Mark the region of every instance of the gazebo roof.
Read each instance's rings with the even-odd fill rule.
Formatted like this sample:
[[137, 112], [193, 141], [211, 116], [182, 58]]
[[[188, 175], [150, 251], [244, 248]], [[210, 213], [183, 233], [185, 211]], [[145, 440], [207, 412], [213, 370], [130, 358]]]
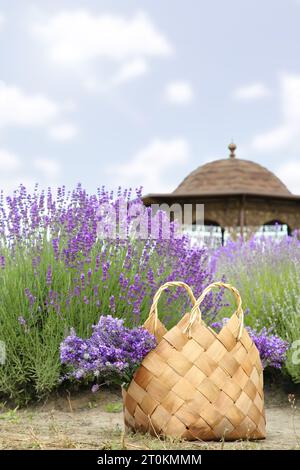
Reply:
[[230, 154], [230, 158], [213, 161], [199, 167], [187, 176], [172, 194], [177, 195], [210, 195], [225, 194], [247, 194], [285, 196], [291, 196], [291, 193], [281, 180], [270, 171], [264, 167], [254, 162], [236, 158], [234, 152], [237, 147], [233, 144], [229, 144]]
[[251, 161], [235, 158], [236, 145], [232, 143], [228, 146], [230, 153], [229, 158], [217, 160], [201, 166], [188, 175], [172, 193], [148, 194], [143, 197], [143, 201], [146, 206], [153, 204], [166, 204], [174, 208], [173, 204], [179, 204], [183, 210], [186, 204], [193, 206], [194, 224], [197, 216], [197, 204], [203, 204], [205, 208], [205, 222], [212, 222], [223, 228], [229, 227], [239, 229], [242, 236], [244, 236], [245, 228], [249, 228], [250, 232], [254, 228], [280, 221], [282, 225], [286, 224], [290, 234], [293, 230], [300, 229], [300, 195], [293, 195], [281, 180], [270, 171], [257, 163]]

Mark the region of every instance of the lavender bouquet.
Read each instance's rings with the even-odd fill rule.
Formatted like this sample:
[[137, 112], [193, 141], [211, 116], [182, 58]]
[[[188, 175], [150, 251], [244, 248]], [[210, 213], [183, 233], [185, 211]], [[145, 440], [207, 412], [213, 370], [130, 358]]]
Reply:
[[286, 355], [289, 345], [287, 341], [285, 341], [277, 335], [273, 333], [271, 328], [268, 329], [264, 327], [259, 331], [252, 329], [248, 326], [248, 331], [251, 338], [255, 344], [260, 354], [261, 361], [264, 368], [269, 367], [281, 369], [284, 364], [286, 360]]
[[60, 350], [60, 355], [61, 363], [66, 366], [67, 372], [63, 378], [64, 380], [71, 379], [79, 381], [94, 382], [92, 391], [96, 392], [99, 387], [99, 383], [115, 383], [125, 386], [129, 384], [135, 371], [140, 365], [145, 356], [156, 346], [156, 341], [155, 337], [142, 327], [139, 327], [131, 329], [124, 326], [124, 320], [102, 315], [97, 325], [93, 326], [93, 332], [90, 338], [84, 339], [78, 337], [73, 329], [68, 337], [61, 343]]
[[[268, 329], [264, 327], [259, 331], [250, 327], [246, 327], [250, 337], [256, 346], [259, 352], [263, 368], [272, 367], [270, 368], [281, 369], [286, 361], [286, 355], [289, 345], [289, 343], [281, 338], [277, 335], [273, 333], [271, 328]], [[210, 325], [218, 331], [226, 324], [229, 318], [223, 318], [223, 321], [215, 322]]]

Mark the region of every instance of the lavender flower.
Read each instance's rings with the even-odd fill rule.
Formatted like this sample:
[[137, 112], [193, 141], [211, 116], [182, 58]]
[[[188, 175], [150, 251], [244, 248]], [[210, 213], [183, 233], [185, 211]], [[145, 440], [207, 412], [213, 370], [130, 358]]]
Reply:
[[[143, 359], [156, 345], [156, 340], [148, 331], [141, 327], [130, 329], [125, 327], [123, 319], [116, 319], [109, 315], [100, 317], [98, 324], [93, 327], [93, 332], [89, 339], [84, 340], [76, 335], [73, 329], [70, 335], [63, 341], [60, 347], [60, 356], [62, 364], [66, 365], [70, 372], [65, 377], [79, 380], [85, 379], [91, 382], [97, 378], [103, 381], [120, 383], [124, 382], [129, 383], [135, 370], [141, 363]], [[93, 386], [93, 391], [97, 391], [97, 384]]]
[[[286, 360], [286, 355], [289, 345], [288, 341], [285, 341], [278, 336], [272, 333], [272, 328], [268, 329], [264, 327], [259, 331], [246, 326], [249, 335], [258, 349], [262, 363], [264, 368], [269, 367], [281, 369]], [[225, 317], [220, 321], [212, 323], [211, 327], [215, 329], [219, 332], [225, 324], [230, 320]]]
[[[257, 235], [248, 240], [229, 241], [225, 246], [212, 253], [213, 267], [219, 274], [218, 278], [225, 272], [227, 281], [236, 286], [239, 290], [243, 300], [243, 304], [248, 309], [247, 323], [256, 331], [260, 338], [255, 339], [261, 349], [261, 355], [264, 362], [272, 364], [276, 367], [278, 362], [274, 357], [277, 347], [280, 357], [285, 357], [285, 345], [275, 341], [274, 334], [291, 345], [300, 338], [300, 232], [296, 233], [292, 236], [281, 236], [279, 231], [276, 237], [270, 237]], [[291, 350], [286, 355], [284, 366], [285, 370], [297, 384], [300, 380], [300, 365], [293, 360], [293, 354]], [[271, 358], [270, 347], [273, 351]]]
[[29, 302], [30, 307], [33, 307], [34, 304], [36, 299], [35, 298], [33, 294], [31, 292], [29, 288], [26, 288], [25, 291], [24, 291], [27, 298]]
[[[215, 277], [207, 249], [194, 247], [186, 235], [175, 236], [175, 226], [161, 210], [158, 216], [153, 213], [151, 208], [144, 208], [140, 188], [135, 192], [118, 190], [117, 199], [103, 187], [98, 189], [96, 194], [88, 194], [80, 184], [71, 192], [62, 187], [55, 190], [40, 191], [37, 187], [30, 194], [22, 184], [9, 198], [0, 193], [0, 266], [1, 330], [5, 336], [10, 350], [15, 351], [11, 358], [10, 368], [5, 379], [5, 389], [0, 387], [0, 393], [29, 398], [27, 394], [45, 394], [55, 387], [60, 373], [55, 353], [42, 362], [39, 355], [41, 351], [56, 351], [70, 326], [75, 326], [79, 338], [85, 338], [90, 332], [90, 325], [96, 323], [99, 317], [99, 310], [123, 317], [125, 326], [137, 327], [146, 319], [155, 292], [163, 283], [174, 280], [183, 280], [191, 286], [197, 297]], [[175, 324], [191, 305], [186, 293], [179, 289], [165, 292], [160, 303], [160, 318], [164, 321], [167, 317], [169, 326]], [[120, 209], [122, 200], [130, 210], [126, 215], [119, 209], [119, 227], [125, 227], [126, 238], [100, 237], [98, 232], [99, 214], [106, 204]], [[202, 307], [203, 317], [213, 319], [223, 304], [218, 293], [206, 298]], [[24, 341], [24, 336], [15, 334], [19, 329], [19, 319], [11, 312], [20, 311], [20, 305], [28, 309], [30, 324], [28, 341]], [[145, 239], [134, 233], [135, 215], [144, 212], [148, 215]], [[106, 233], [113, 233], [113, 221], [108, 221]], [[123, 358], [113, 363], [126, 370]], [[153, 225], [157, 238], [152, 237], [149, 228]], [[23, 371], [22, 380], [17, 374], [21, 367]], [[165, 232], [170, 232], [169, 238], [162, 237]]]
[[289, 346], [288, 342], [283, 340], [278, 336], [272, 333], [271, 329], [267, 330], [264, 326], [260, 331], [253, 330], [248, 328], [249, 333], [259, 352], [263, 367], [271, 367], [281, 369], [286, 359], [286, 354]]
[[112, 297], [111, 295], [109, 301], [110, 305], [110, 309], [112, 313], [115, 313], [116, 308], [115, 303], [115, 298], [113, 294]]
[[81, 282], [81, 286], [83, 290], [85, 287], [85, 274], [83, 273], [82, 272], [80, 276]]
[[5, 269], [5, 263], [6, 265], [5, 260], [5, 256], [1, 255], [0, 258], [0, 265], [3, 270]]
[[26, 326], [26, 321], [24, 317], [23, 316], [19, 316], [18, 319], [19, 324], [22, 326]]
[[46, 281], [47, 286], [51, 286], [52, 280], [52, 269], [51, 265], [49, 265], [47, 270]]

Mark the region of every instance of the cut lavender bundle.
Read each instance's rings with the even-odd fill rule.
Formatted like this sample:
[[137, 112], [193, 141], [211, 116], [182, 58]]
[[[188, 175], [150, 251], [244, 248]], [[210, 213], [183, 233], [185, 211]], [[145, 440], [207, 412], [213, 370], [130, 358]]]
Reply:
[[[93, 332], [90, 338], [84, 340], [76, 335], [73, 329], [70, 335], [61, 343], [60, 350], [60, 357], [61, 361], [67, 368], [67, 372], [64, 379], [70, 379], [122, 384], [128, 384], [131, 380], [134, 372], [139, 366], [144, 358], [156, 345], [156, 340], [147, 330], [141, 327], [131, 329], [124, 326], [124, 320], [102, 315], [97, 325], [93, 326]], [[97, 383], [92, 386], [93, 391], [97, 391]]]
[[[247, 330], [250, 336], [257, 348], [259, 352], [262, 364], [264, 368], [269, 367], [280, 369], [282, 368], [286, 360], [287, 351], [289, 347], [289, 343], [281, 338], [277, 335], [272, 333], [272, 328], [268, 329], [264, 327], [260, 330], [257, 330], [250, 327], [246, 327]], [[229, 319], [224, 317], [223, 320], [216, 322], [212, 323], [212, 328], [219, 332]]]

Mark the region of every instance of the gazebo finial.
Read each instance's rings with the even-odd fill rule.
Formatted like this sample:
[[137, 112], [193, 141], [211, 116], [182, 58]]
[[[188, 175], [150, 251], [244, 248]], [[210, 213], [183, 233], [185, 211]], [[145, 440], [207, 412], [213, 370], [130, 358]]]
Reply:
[[229, 151], [230, 149], [230, 153], [229, 157], [231, 158], [235, 158], [235, 151], [237, 147], [235, 143], [232, 141], [228, 146]]

